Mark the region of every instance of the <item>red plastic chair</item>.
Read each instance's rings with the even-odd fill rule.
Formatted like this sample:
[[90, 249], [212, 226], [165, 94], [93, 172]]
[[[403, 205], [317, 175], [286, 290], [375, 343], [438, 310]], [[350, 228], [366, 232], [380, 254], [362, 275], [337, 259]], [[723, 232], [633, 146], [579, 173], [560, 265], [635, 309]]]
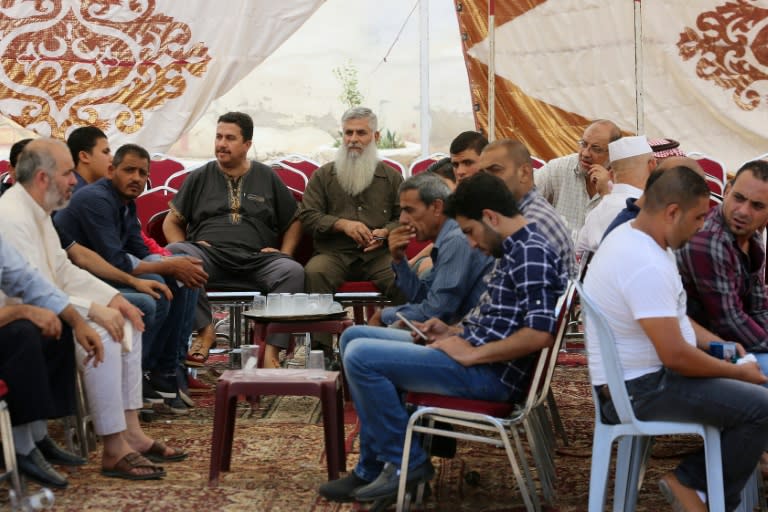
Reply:
[[723, 196], [724, 189], [724, 185], [722, 181], [715, 177], [710, 175], [705, 172], [704, 178], [711, 192], [719, 196]]
[[405, 168], [403, 165], [396, 161], [391, 159], [385, 158], [380, 159], [386, 164], [397, 171], [402, 175], [405, 176]]
[[169, 177], [175, 173], [184, 169], [184, 165], [181, 163], [160, 153], [154, 153], [150, 162], [150, 166], [149, 177], [152, 183], [159, 185], [165, 184]]
[[725, 186], [725, 182], [727, 178], [725, 165], [720, 161], [700, 152], [690, 152], [685, 155], [697, 161], [704, 171], [707, 174], [719, 181], [721, 193]]
[[531, 162], [533, 170], [543, 167], [546, 163], [545, 161], [540, 158], [533, 156], [531, 156]]
[[167, 241], [164, 234], [162, 227], [165, 218], [169, 212], [169, 208], [159, 212], [158, 212], [151, 216], [146, 225], [145, 231], [149, 237], [153, 239], [161, 246], [167, 245]]
[[278, 161], [273, 163], [271, 167], [281, 180], [292, 193], [297, 200], [300, 201], [308, 183], [308, 177], [303, 173], [297, 169]]
[[274, 162], [273, 165], [277, 164], [285, 168], [289, 168], [297, 171], [305, 175], [308, 180], [312, 175], [314, 171], [320, 167], [320, 164], [310, 158], [297, 154], [289, 154]]
[[419, 158], [413, 161], [409, 167], [408, 174], [409, 176], [413, 176], [420, 173], [425, 171], [433, 164], [440, 160], [449, 156], [444, 153], [437, 152], [423, 158]]
[[174, 189], [178, 191], [181, 187], [183, 183], [190, 173], [196, 169], [183, 169], [176, 172], [169, 176], [165, 183], [166, 187]]
[[[335, 299], [345, 307], [352, 307], [355, 324], [361, 325], [366, 323], [366, 319], [371, 317], [374, 313], [376, 308], [390, 303], [389, 299], [383, 296], [375, 284], [371, 281], [346, 281], [340, 285], [336, 292]], [[349, 294], [340, 296], [337, 294]]]
[[177, 190], [165, 186], [161, 186], [149, 190], [145, 192], [136, 199], [136, 204], [137, 214], [144, 232], [151, 237], [157, 239], [150, 234], [149, 227], [150, 219], [160, 212], [167, 211], [169, 207], [168, 203], [176, 194]]

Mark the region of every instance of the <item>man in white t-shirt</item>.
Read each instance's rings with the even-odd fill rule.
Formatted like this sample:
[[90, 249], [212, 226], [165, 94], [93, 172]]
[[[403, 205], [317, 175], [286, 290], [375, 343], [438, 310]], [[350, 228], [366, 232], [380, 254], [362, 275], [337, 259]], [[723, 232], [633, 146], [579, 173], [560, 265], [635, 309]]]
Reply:
[[[767, 380], [755, 362], [736, 365], [708, 355], [709, 342], [721, 339], [686, 317], [686, 298], [672, 250], [680, 248], [700, 229], [707, 214], [709, 192], [704, 179], [688, 167], [676, 167], [663, 173], [645, 193], [645, 203], [636, 220], [623, 224], [607, 236], [594, 256], [585, 280], [585, 292], [605, 315], [615, 336], [620, 361], [635, 414], [639, 419], [704, 423], [722, 428], [722, 454], [726, 510], [737, 507], [740, 492], [768, 444], [768, 389], [758, 386]], [[706, 480], [703, 452], [685, 458], [676, 469], [663, 477], [658, 484], [666, 497], [678, 510], [706, 512]], [[607, 388], [600, 351], [595, 334], [586, 322], [590, 375], [599, 397], [603, 421], [615, 424], [618, 420]]]

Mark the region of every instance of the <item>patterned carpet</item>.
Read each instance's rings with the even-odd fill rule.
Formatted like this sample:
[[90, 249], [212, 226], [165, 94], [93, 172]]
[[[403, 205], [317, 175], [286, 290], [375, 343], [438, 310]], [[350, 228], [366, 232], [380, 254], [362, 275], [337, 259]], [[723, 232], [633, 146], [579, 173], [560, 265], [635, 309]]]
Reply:
[[[239, 404], [231, 472], [223, 473], [219, 487], [211, 490], [207, 485], [213, 394], [198, 397], [198, 406], [191, 415], [180, 418], [165, 418], [146, 424], [148, 433], [173, 445], [183, 447], [192, 454], [186, 462], [165, 465], [168, 477], [161, 481], [133, 482], [102, 477], [99, 472], [99, 455], [92, 453], [87, 467], [65, 470], [71, 483], [68, 489], [56, 492], [55, 510], [64, 512], [87, 511], [257, 511], [272, 512], [365, 510], [360, 505], [328, 503], [317, 495], [316, 488], [326, 480], [322, 427], [318, 425], [319, 409], [316, 398], [265, 398], [257, 410], [251, 411], [246, 403]], [[523, 510], [503, 450], [484, 445], [461, 443], [456, 458], [448, 460], [433, 459], [438, 470], [433, 486], [435, 495], [425, 503], [423, 511], [487, 511], [502, 512]], [[573, 355], [556, 370], [554, 384], [555, 394], [571, 443], [560, 449], [557, 457], [558, 479], [558, 504], [546, 511], [586, 511], [593, 415], [586, 370], [581, 361]], [[640, 495], [638, 511], [655, 511], [668, 509], [655, 484], [659, 476], [674, 465], [678, 456], [695, 448], [695, 440], [681, 437], [668, 439], [657, 444], [646, 475], [646, 485]], [[358, 455], [356, 442], [348, 458], [348, 469], [353, 467]], [[350, 423], [346, 425], [346, 434], [354, 439], [354, 415], [349, 413]], [[465, 475], [469, 470], [477, 473], [476, 485], [468, 484]]]

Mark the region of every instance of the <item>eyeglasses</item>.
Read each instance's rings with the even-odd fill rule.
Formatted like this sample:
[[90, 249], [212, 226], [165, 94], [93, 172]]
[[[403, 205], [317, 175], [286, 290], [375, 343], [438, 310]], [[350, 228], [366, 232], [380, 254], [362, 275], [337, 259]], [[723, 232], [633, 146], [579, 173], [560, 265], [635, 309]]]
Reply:
[[582, 149], [588, 149], [588, 151], [596, 155], [600, 155], [608, 153], [608, 149], [601, 147], [597, 145], [590, 145], [582, 139], [577, 141], [578, 146]]

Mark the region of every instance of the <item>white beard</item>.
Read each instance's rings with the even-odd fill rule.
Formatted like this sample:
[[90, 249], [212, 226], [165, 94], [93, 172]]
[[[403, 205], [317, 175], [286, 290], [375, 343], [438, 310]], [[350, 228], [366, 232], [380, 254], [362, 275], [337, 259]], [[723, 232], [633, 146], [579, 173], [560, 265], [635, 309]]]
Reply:
[[53, 179], [51, 177], [49, 185], [46, 190], [43, 202], [43, 209], [48, 212], [63, 209], [70, 203], [70, 199], [65, 199], [62, 193], [58, 189]]
[[350, 152], [344, 144], [340, 146], [335, 159], [335, 167], [337, 180], [344, 191], [353, 196], [360, 194], [371, 184], [379, 160], [375, 142], [371, 141], [361, 154]]

